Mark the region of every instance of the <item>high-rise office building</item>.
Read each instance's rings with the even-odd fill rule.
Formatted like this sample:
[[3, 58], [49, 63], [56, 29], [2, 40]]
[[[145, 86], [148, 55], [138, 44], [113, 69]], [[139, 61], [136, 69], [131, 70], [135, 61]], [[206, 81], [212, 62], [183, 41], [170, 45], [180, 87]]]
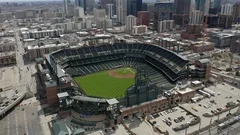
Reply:
[[191, 12], [190, 19], [190, 23], [189, 24], [195, 25], [202, 24], [202, 19], [203, 18], [202, 14], [203, 16], [202, 11], [198, 10], [194, 10]]
[[154, 26], [153, 24], [153, 29], [157, 30], [159, 26], [158, 23], [159, 21], [168, 20], [172, 20], [173, 6], [174, 5], [173, 1], [168, 1], [166, 2], [159, 2], [154, 4], [154, 9], [153, 22]]
[[124, 24], [125, 23], [125, 19], [127, 15], [127, 0], [116, 0], [116, 9], [117, 19], [117, 23]]
[[142, 5], [142, 11], [147, 11], [147, 7], [148, 3], [143, 2]]
[[95, 0], [86, 0], [86, 12], [89, 13], [93, 12], [93, 11], [95, 4]]
[[94, 9], [94, 17], [96, 25], [97, 28], [101, 29], [105, 29], [106, 27], [106, 13], [105, 9]]
[[213, 5], [215, 6], [213, 6], [216, 11], [219, 12], [220, 12], [221, 8], [222, 0], [214, 0], [214, 4]]
[[149, 12], [149, 16], [150, 20], [153, 20], [154, 14], [154, 3], [147, 3], [147, 11]]
[[184, 26], [189, 23], [189, 16], [191, 9], [191, 0], [175, 0], [174, 2], [173, 15], [173, 19], [176, 25], [183, 26]]
[[232, 15], [233, 11], [233, 5], [229, 4], [225, 4], [221, 6], [221, 13], [219, 14], [224, 15]]
[[132, 31], [134, 26], [136, 26], [136, 20], [137, 20], [135, 16], [131, 15], [130, 15], [126, 17], [126, 24], [125, 22], [126, 26], [126, 31]]
[[74, 16], [74, 6], [71, 2], [70, 0], [64, 0], [63, 3], [64, 1], [63, 5], [64, 13], [64, 17], [70, 18]]
[[236, 2], [238, 3], [235, 3], [233, 7], [233, 11], [234, 21], [240, 23], [240, 2]]
[[64, 16], [66, 17], [68, 14], [68, 5], [70, 4], [70, 0], [64, 0], [63, 3], [64, 1], [63, 5], [64, 11]]
[[85, 17], [84, 10], [82, 7], [76, 7], [75, 10], [75, 15], [74, 15], [77, 21], [79, 21], [84, 22], [85, 21]]
[[107, 4], [107, 15], [110, 20], [113, 16], [113, 4]]
[[142, 11], [142, 0], [126, 0], [128, 1], [127, 6], [127, 15], [132, 15], [137, 16], [137, 12], [140, 11]]
[[168, 32], [173, 30], [174, 26], [174, 20], [166, 20], [162, 21], [159, 21], [158, 24], [159, 25], [158, 28], [158, 32]]
[[113, 4], [113, 0], [99, 0], [100, 6], [101, 9], [105, 9], [107, 12], [107, 4]]
[[94, 17], [95, 19], [100, 18], [105, 18], [106, 17], [106, 13], [105, 9], [94, 9]]
[[137, 16], [137, 25], [144, 25], [149, 26], [149, 12], [147, 11], [138, 11]]
[[203, 14], [204, 16], [205, 14], [205, 16], [209, 14], [210, 2], [212, 0], [197, 0], [195, 1], [196, 9], [196, 10], [200, 10]]
[[85, 13], [87, 9], [86, 5], [86, 1], [88, 0], [75, 0], [75, 6], [77, 7], [78, 6], [83, 8], [84, 10]]
[[74, 4], [71, 3], [67, 5], [68, 9], [68, 12], [67, 17], [71, 18], [72, 16], [73, 18], [74, 14], [75, 10], [74, 12], [75, 7]]
[[228, 29], [232, 27], [232, 24], [234, 20], [233, 13], [233, 5], [229, 4], [223, 4], [221, 7], [221, 11], [219, 17], [218, 23], [218, 27], [225, 29]]

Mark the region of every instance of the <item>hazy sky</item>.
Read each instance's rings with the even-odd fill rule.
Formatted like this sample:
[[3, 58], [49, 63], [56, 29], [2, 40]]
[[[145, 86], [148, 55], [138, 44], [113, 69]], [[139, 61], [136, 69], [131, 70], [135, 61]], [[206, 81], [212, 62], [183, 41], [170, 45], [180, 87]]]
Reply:
[[[53, 0], [0, 0], [0, 2], [17, 2], [22, 1], [20, 2], [25, 1], [55, 1]], [[154, 2], [157, 0], [142, 0], [145, 1], [150, 2]], [[62, 0], [54, 0], [57, 1], [64, 1]], [[99, 0], [94, 0], [97, 1]], [[72, 1], [74, 0], [70, 0]]]

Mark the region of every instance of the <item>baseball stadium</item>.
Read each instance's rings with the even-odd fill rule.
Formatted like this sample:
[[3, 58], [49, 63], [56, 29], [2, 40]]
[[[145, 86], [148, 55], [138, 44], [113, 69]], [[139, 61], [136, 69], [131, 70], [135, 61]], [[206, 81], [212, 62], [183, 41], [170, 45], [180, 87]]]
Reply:
[[[105, 114], [108, 107], [109, 100], [116, 99], [114, 103], [118, 104], [118, 110], [114, 110], [118, 113], [120, 108], [130, 108], [128, 107], [139, 105], [156, 100], [163, 95], [164, 91], [170, 90], [176, 86], [176, 82], [183, 78], [185, 78], [188, 74], [187, 70], [188, 60], [180, 56], [175, 53], [153, 44], [135, 43], [116, 43], [112, 44], [91, 46], [87, 46], [76, 48], [63, 49], [46, 56], [46, 63], [49, 69], [58, 81], [57, 84], [61, 85], [60, 81], [70, 77], [71, 84], [78, 88], [77, 92], [71, 93], [69, 97], [71, 100], [71, 109], [82, 116]], [[59, 101], [62, 98], [58, 96]]]

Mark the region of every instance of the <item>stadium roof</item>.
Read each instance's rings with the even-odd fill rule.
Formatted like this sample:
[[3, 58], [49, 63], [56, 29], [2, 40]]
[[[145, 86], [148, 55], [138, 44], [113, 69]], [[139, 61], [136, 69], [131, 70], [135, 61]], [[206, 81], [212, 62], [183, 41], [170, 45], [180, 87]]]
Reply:
[[206, 58], [204, 59], [199, 60], [199, 62], [203, 64], [211, 62], [210, 61], [210, 60]]
[[[174, 81], [179, 78], [178, 73], [184, 69], [184, 68], [188, 63], [188, 59], [186, 59], [186, 57], [181, 56], [176, 53], [159, 46], [155, 44], [131, 43], [115, 43], [110, 45], [110, 44], [94, 46], [89, 46], [71, 49], [64, 49], [51, 53], [50, 54], [45, 56], [48, 62], [49, 62], [56, 74], [57, 74], [58, 78], [65, 77], [68, 75], [68, 71], [66, 75], [64, 68], [69, 66], [69, 61], [73, 61], [79, 59], [84, 59], [98, 57], [98, 56], [102, 56], [103, 54], [107, 55], [118, 54], [121, 52], [130, 53], [134, 53], [132, 52], [137, 51], [139, 53], [143, 53], [143, 55], [147, 55], [152, 62], [158, 62], [157, 64], [158, 69], [160, 66], [164, 66], [167, 68], [162, 69], [163, 71], [169, 78], [170, 79]], [[155, 54], [157, 55], [152, 55]]]
[[91, 102], [103, 103], [107, 102], [107, 99], [95, 98], [83, 96], [75, 96], [71, 98], [73, 99], [82, 101], [86, 101]]
[[120, 102], [114, 98], [113, 99], [107, 100], [108, 104], [110, 105], [114, 104], [118, 104]]
[[71, 133], [74, 135], [84, 134], [85, 130], [81, 128], [75, 130]]
[[69, 96], [70, 95], [66, 92], [62, 92], [64, 93], [59, 93], [57, 94], [58, 98], [60, 98]]
[[68, 135], [69, 133], [67, 129], [67, 128], [64, 123], [60, 122], [55, 122], [57, 123], [52, 123], [52, 127], [53, 129], [54, 135]]

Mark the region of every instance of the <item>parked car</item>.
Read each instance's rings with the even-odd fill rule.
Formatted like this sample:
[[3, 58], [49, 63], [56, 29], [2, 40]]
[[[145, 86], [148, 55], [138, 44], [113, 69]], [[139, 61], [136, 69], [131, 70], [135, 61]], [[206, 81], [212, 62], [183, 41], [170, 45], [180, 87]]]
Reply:
[[176, 117], [174, 120], [175, 123], [179, 123], [180, 122]]
[[173, 120], [169, 117], [168, 116], [168, 120], [172, 121]]
[[170, 126], [173, 124], [169, 121], [165, 123], [169, 126]]
[[165, 123], [168, 121], [165, 119], [161, 120]]

